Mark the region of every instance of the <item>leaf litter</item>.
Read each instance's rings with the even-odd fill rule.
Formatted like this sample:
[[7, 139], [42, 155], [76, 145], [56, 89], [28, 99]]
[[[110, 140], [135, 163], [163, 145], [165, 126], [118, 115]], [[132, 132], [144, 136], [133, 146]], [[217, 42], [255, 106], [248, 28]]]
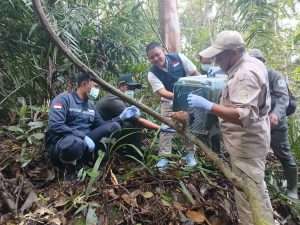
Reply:
[[[184, 170], [181, 165], [175, 166], [166, 173], [160, 173], [156, 170], [153, 175], [134, 161], [118, 157], [114, 157], [105, 168], [101, 167], [102, 170], [108, 169], [94, 184], [91, 193], [86, 196], [86, 189], [88, 185], [88, 178], [82, 181], [76, 180], [69, 181], [58, 175], [49, 162], [43, 151], [39, 154], [35, 154], [31, 161], [26, 167], [22, 168], [22, 164], [17, 159], [22, 151], [22, 143], [12, 137], [8, 138], [1, 134], [0, 139], [0, 195], [3, 200], [0, 203], [0, 224], [38, 225], [43, 224], [61, 225], [74, 224], [87, 224], [91, 225], [102, 224], [110, 225], [141, 224], [162, 224], [175, 225], [179, 224], [232, 225], [237, 224], [237, 213], [233, 196], [233, 187], [222, 175], [215, 171], [209, 172], [212, 168], [201, 165], [194, 170]], [[298, 224], [289, 221], [294, 221], [277, 212], [277, 218], [287, 222], [278, 224]], [[285, 212], [291, 210], [288, 206], [284, 206], [275, 198], [275, 205], [279, 208], [284, 208]]]

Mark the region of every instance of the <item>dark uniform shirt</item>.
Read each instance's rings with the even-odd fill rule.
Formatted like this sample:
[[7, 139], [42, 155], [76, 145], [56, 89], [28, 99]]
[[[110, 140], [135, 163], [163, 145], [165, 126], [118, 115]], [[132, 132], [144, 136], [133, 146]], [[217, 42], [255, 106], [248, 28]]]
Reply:
[[[140, 155], [135, 155], [137, 153], [128, 146], [130, 145], [134, 145], [138, 148], [140, 148], [142, 143], [141, 144], [142, 138], [142, 133], [140, 129], [140, 125], [135, 118], [122, 122], [122, 127], [128, 129], [123, 129], [120, 133], [115, 136], [118, 140], [118, 146], [124, 146], [119, 148], [118, 152], [124, 155], [128, 154], [133, 155], [138, 158]], [[119, 116], [124, 109], [130, 105], [124, 101], [119, 97], [112, 94], [108, 94], [99, 100], [96, 105], [96, 109], [100, 114], [105, 121], [108, 121], [115, 118]]]
[[124, 109], [129, 106], [129, 105], [117, 96], [116, 96], [112, 94], [109, 94], [100, 99], [100, 101], [96, 104], [96, 108], [97, 110], [105, 121], [113, 119], [115, 117], [119, 116]]
[[273, 113], [277, 115], [280, 121], [281, 120], [286, 116], [286, 109], [289, 103], [289, 97], [288, 90], [286, 82], [281, 74], [277, 71], [270, 69], [268, 70], [269, 88], [270, 86], [271, 101], [271, 113]]
[[75, 91], [71, 93], [63, 93], [55, 97], [52, 102], [49, 113], [48, 125], [48, 129], [46, 137], [46, 144], [55, 143], [62, 137], [68, 135], [73, 135], [78, 137], [83, 138], [93, 129], [105, 123], [106, 123], [95, 109], [93, 104], [87, 100], [81, 100]]

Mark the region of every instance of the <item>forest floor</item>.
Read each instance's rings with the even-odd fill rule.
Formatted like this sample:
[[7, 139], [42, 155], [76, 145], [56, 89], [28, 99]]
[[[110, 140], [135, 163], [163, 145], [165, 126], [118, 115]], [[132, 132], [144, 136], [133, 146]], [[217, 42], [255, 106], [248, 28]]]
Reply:
[[[205, 160], [205, 156], [199, 154], [199, 163], [197, 167], [191, 170], [184, 167], [179, 159], [166, 174], [145, 166], [131, 159], [125, 159], [118, 156], [113, 157], [105, 163], [101, 163], [100, 172], [90, 169], [81, 170], [81, 178], [71, 180], [58, 173], [49, 162], [41, 147], [26, 145], [4, 131], [0, 136], [0, 225], [7, 225], [19, 224], [24, 225], [37, 225], [42, 224], [61, 225], [70, 224], [79, 225], [84, 224], [88, 225], [101, 224], [114, 225], [137, 224], [154, 224], [171, 225], [180, 224], [233, 225], [237, 224], [237, 212], [234, 202], [232, 185], [213, 167], [212, 163]], [[275, 216], [279, 224], [300, 225], [299, 203], [291, 201], [277, 191], [275, 184], [271, 188], [272, 201]], [[276, 177], [274, 173], [280, 171], [280, 166], [275, 158], [271, 157], [268, 163], [267, 175], [273, 184]], [[30, 154], [30, 160], [26, 162], [24, 154], [25, 148]]]

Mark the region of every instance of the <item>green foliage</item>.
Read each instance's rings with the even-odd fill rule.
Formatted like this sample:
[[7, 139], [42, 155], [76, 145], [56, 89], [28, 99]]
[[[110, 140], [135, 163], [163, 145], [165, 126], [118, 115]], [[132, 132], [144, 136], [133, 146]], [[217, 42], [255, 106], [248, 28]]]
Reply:
[[[146, 41], [153, 37], [149, 26], [145, 26], [144, 17], [144, 3], [132, 0], [120, 2], [112, 0], [90, 1], [59, 1], [50, 0], [44, 1], [50, 21], [55, 30], [64, 42], [78, 57], [110, 82], [114, 81], [120, 72], [133, 72], [139, 74], [145, 71], [144, 46]], [[1, 12], [0, 19], [0, 102], [2, 114], [6, 114], [18, 96], [26, 96], [26, 100], [30, 98], [35, 103], [41, 104], [44, 100], [52, 97], [65, 90], [68, 83], [72, 82], [73, 75], [77, 70], [72, 65], [51, 42], [47, 34], [43, 31], [32, 7], [30, 0], [18, 0], [14, 1], [0, 1]]]
[[7, 131], [12, 133], [17, 136], [15, 137], [19, 140], [23, 140], [27, 141], [30, 145], [35, 144], [39, 145], [37, 144], [41, 143], [44, 137], [44, 131], [47, 125], [46, 117], [45, 116], [47, 113], [47, 108], [45, 107], [36, 107], [32, 106], [22, 105], [16, 113], [18, 116], [18, 121], [17, 125], [5, 126], [4, 127]]
[[300, 123], [299, 119], [295, 118], [296, 117], [293, 117], [289, 118], [289, 140], [291, 147], [292, 150], [295, 156], [299, 161], [300, 159]]
[[294, 21], [299, 19], [299, 13], [295, 9], [295, 1], [285, 1], [287, 0], [269, 1], [265, 0], [261, 1], [251, 0], [212, 0], [208, 1], [200, 0], [193, 0], [182, 3], [182, 14], [181, 12], [182, 27], [181, 25], [183, 44], [183, 51], [187, 53], [196, 63], [195, 54], [209, 45], [217, 33], [223, 30], [237, 30], [243, 34], [249, 48], [259, 48], [265, 53], [268, 65], [288, 75], [294, 70], [295, 66], [290, 58], [299, 53], [299, 42], [297, 41], [299, 36], [299, 23], [298, 28], [293, 25]]
[[100, 166], [101, 163], [105, 155], [105, 153], [101, 151], [98, 151], [98, 156], [96, 161], [92, 169], [92, 170], [87, 173], [89, 175], [90, 179], [85, 193], [86, 197], [90, 197], [89, 196], [92, 191], [93, 186], [97, 179], [100, 175], [101, 174], [99, 170]]
[[[18, 96], [28, 96], [28, 93], [32, 93], [33, 91], [43, 93], [46, 87], [45, 81], [41, 72], [39, 69], [38, 59], [40, 59], [43, 53], [43, 48], [40, 44], [45, 37], [41, 33], [39, 37], [30, 37], [32, 25], [36, 23], [35, 19], [32, 15], [33, 11], [27, 1], [15, 0], [17, 1], [1, 1], [0, 4], [1, 9], [0, 26], [0, 31], [1, 35], [0, 42], [0, 97], [3, 98], [7, 96], [15, 90], [17, 90]], [[16, 102], [16, 95], [12, 95], [5, 103], [1, 101], [0, 105], [4, 103], [4, 108], [8, 107]], [[37, 95], [33, 99], [37, 102], [41, 102], [43, 98], [43, 95]], [[48, 41], [44, 41], [45, 43], [49, 43]]]
[[20, 106], [16, 105], [10, 109], [11, 123], [16, 125], [4, 126], [2, 127], [8, 135], [12, 135], [19, 141], [23, 141], [20, 157], [17, 161], [21, 162], [21, 167], [25, 167], [36, 157], [41, 155], [36, 153], [40, 151], [40, 149], [44, 141], [46, 127], [47, 125], [47, 106], [43, 105], [39, 107], [31, 105], [26, 104], [25, 99], [21, 98], [23, 100]]

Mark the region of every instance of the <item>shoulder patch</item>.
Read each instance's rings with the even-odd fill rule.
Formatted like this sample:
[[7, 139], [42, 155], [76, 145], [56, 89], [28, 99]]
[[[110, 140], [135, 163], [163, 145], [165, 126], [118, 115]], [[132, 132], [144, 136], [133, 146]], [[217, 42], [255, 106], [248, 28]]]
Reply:
[[60, 103], [55, 103], [54, 105], [53, 103], [53, 108], [56, 109], [62, 109], [63, 107], [64, 106]]
[[285, 80], [281, 79], [277, 81], [278, 88], [279, 87], [285, 87], [286, 85], [286, 84]]

